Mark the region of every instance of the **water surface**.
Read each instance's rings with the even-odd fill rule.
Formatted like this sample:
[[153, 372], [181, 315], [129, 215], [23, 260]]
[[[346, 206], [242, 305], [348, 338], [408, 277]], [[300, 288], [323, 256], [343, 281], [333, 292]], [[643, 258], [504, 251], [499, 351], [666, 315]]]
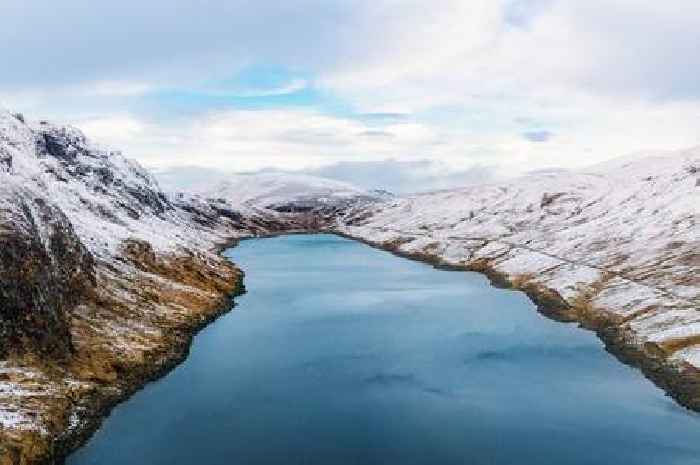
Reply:
[[519, 292], [493, 288], [478, 274], [439, 270], [327, 234], [248, 240], [226, 254], [246, 271], [247, 294], [237, 299], [237, 307], [197, 336], [188, 360], [160, 381], [153, 383], [116, 409], [92, 440], [68, 459], [68, 465], [116, 465], [331, 464], [588, 465], [606, 464], [661, 465], [700, 464], [700, 420], [676, 405], [637, 371], [615, 361], [592, 333], [539, 316], [531, 302]]

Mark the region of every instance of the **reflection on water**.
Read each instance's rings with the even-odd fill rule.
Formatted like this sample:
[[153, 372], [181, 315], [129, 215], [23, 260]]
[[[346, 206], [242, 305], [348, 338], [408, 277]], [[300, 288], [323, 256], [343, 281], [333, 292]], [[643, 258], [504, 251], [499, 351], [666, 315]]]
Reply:
[[149, 464], [458, 464], [462, 465], [593, 464], [700, 464], [700, 423], [697, 416], [680, 409], [636, 371], [615, 361], [591, 333], [541, 317], [522, 293], [492, 288], [480, 275], [438, 270], [333, 236], [318, 235], [249, 240], [227, 253], [246, 270], [247, 294], [239, 299], [236, 309], [199, 334], [189, 359], [166, 378], [151, 385], [116, 410], [92, 441], [68, 460], [70, 465]]

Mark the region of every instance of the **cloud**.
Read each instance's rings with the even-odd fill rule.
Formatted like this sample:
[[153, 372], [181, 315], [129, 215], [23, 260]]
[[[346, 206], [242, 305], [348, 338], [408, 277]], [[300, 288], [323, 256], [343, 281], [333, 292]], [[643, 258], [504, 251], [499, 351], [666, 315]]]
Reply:
[[171, 192], [182, 191], [203, 191], [225, 180], [227, 176], [235, 173], [226, 171], [219, 169], [188, 165], [183, 165], [164, 168], [155, 169], [154, 174], [160, 185], [164, 189]]
[[[383, 163], [391, 159], [401, 166], [401, 175], [385, 181], [402, 190], [413, 164], [426, 160], [447, 172], [464, 173], [475, 167], [491, 167], [500, 175], [557, 165], [576, 167], [644, 149], [671, 149], [700, 144], [700, 65], [695, 48], [700, 41], [700, 1], [676, 0], [672, 3], [644, 0], [435, 0], [428, 9], [421, 0], [297, 0], [293, 2], [239, 0], [119, 2], [64, 0], [59, 12], [37, 2], [6, 0], [0, 3], [0, 55], [4, 60], [0, 79], [0, 102], [26, 114], [72, 121], [103, 142], [121, 149], [149, 166], [161, 168], [191, 165], [193, 160], [202, 168], [242, 171], [266, 168], [311, 170], [341, 164]], [[257, 99], [256, 111], [247, 111], [235, 97]], [[307, 99], [283, 98], [313, 92]], [[425, 175], [424, 185], [440, 185]]]
[[[291, 94], [303, 90], [308, 86], [308, 81], [301, 79], [295, 79], [289, 83], [277, 88], [265, 89], [251, 89], [246, 91], [234, 92], [233, 95], [240, 97], [258, 97], [275, 96]], [[225, 95], [227, 93], [221, 92]]]
[[168, 121], [164, 124], [158, 120], [147, 120], [131, 114], [120, 114], [109, 117], [89, 118], [75, 121], [76, 126], [83, 128], [87, 135], [108, 146], [123, 148], [126, 153], [154, 169], [191, 163], [193, 159], [202, 167], [219, 168], [225, 171], [250, 171], [272, 166], [282, 169], [305, 169], [350, 159], [357, 161], [375, 160], [398, 156], [413, 158], [421, 157], [442, 139], [440, 133], [427, 126], [408, 122], [385, 125], [382, 129], [384, 136], [357, 136], [364, 133], [378, 132], [376, 128], [357, 119], [328, 115], [313, 109], [276, 109], [272, 110], [227, 110], [210, 112], [197, 117]]
[[88, 87], [69, 88], [67, 92], [77, 96], [100, 97], [98, 96], [119, 97], [139, 96], [149, 93], [154, 87], [150, 84], [135, 82], [103, 81], [98, 81], [93, 83]]
[[466, 169], [456, 170], [437, 162], [428, 160], [402, 161], [391, 159], [377, 161], [361, 162], [341, 162], [305, 171], [305, 173], [344, 181], [368, 189], [382, 189], [397, 193], [406, 193], [444, 189], [484, 183], [497, 179], [499, 170], [493, 166], [476, 165]]
[[448, 1], [438, 2], [432, 13], [424, 17], [409, 7], [400, 13], [400, 22], [388, 20], [385, 36], [367, 57], [343, 66], [337, 66], [326, 73], [326, 84], [357, 96], [372, 89], [377, 91], [370, 97], [392, 102], [398, 108], [409, 104], [413, 109], [442, 102], [468, 102], [476, 96], [493, 98], [513, 93], [529, 95], [561, 91], [660, 100], [700, 97], [700, 62], [694, 59], [693, 46], [700, 41], [700, 3], [693, 0], [678, 0], [672, 5], [651, 1], [629, 0], [527, 0], [477, 1], [472, 2]]
[[141, 121], [128, 115], [115, 115], [111, 117], [100, 117], [79, 122], [79, 126], [82, 131], [90, 135], [94, 140], [117, 145], [119, 141], [126, 139], [132, 139], [145, 136], [148, 130], [147, 125]]
[[[672, 4], [646, 0], [437, 0], [426, 10], [424, 2], [416, 0], [353, 0], [298, 0], [293, 2], [230, 0], [214, 0], [206, 2], [154, 0], [146, 3], [133, 0], [100, 4], [87, 0], [65, 0], [59, 13], [37, 2], [6, 0], [0, 6], [3, 27], [0, 31], [0, 52], [4, 63], [0, 86], [9, 90], [94, 86], [103, 83], [120, 83], [112, 87], [117, 93], [155, 87], [187, 86], [227, 77], [253, 63], [271, 63], [314, 73], [327, 87], [352, 94], [367, 89], [392, 89], [397, 97], [429, 88], [428, 101], [450, 97], [454, 100], [484, 91], [534, 85], [543, 77], [546, 84], [664, 99], [700, 96], [700, 65], [695, 58], [695, 46], [700, 40], [700, 3], [694, 0], [677, 0]], [[280, 87], [276, 92], [288, 92], [303, 85], [299, 80], [288, 88]]]
[[59, 12], [40, 3], [15, 0], [4, 0], [0, 6], [3, 27], [0, 31], [0, 50], [4, 63], [0, 84], [8, 89], [28, 86], [51, 87], [107, 80], [144, 80], [170, 86], [223, 77], [251, 62], [280, 62], [283, 56], [288, 63], [310, 60], [308, 50], [314, 49], [320, 61], [329, 59], [337, 37], [333, 27], [353, 17], [352, 6], [340, 1], [300, 0], [293, 2], [259, 1], [253, 8], [247, 0], [213, 0], [205, 3], [186, 0], [171, 1], [157, 0], [146, 2], [127, 0], [99, 4], [88, 0], [65, 0]]
[[356, 118], [370, 123], [374, 122], [379, 123], [394, 123], [405, 120], [409, 119], [409, 114], [398, 113], [378, 112], [376, 113], [363, 113], [356, 115]]
[[380, 130], [366, 130], [362, 132], [358, 135], [365, 137], [373, 137], [371, 138], [378, 137], [395, 137], [395, 135], [389, 132]]
[[553, 0], [505, 0], [503, 7], [503, 16], [506, 23], [512, 26], [519, 27], [529, 27], [534, 19], [540, 14], [546, 11], [547, 8], [551, 6]]
[[[554, 167], [580, 168], [640, 149], [670, 149], [691, 146], [696, 137], [698, 112], [695, 105], [674, 103], [661, 106], [644, 105], [629, 108], [629, 113], [608, 113], [598, 117], [606, 124], [578, 122], [577, 131], [559, 130], [544, 143], [533, 143], [521, 134], [543, 130], [529, 127], [540, 122], [527, 119], [510, 120], [507, 130], [490, 129], [488, 125], [465, 131], [440, 124], [407, 120], [379, 126], [353, 117], [332, 116], [312, 109], [238, 110], [214, 111], [201, 115], [164, 121], [144, 118], [128, 113], [77, 119], [73, 123], [102, 145], [121, 150], [128, 156], [137, 159], [148, 168], [161, 170], [193, 166], [225, 172], [247, 172], [270, 168], [289, 171], [302, 171], [349, 181], [370, 188], [382, 187], [399, 192], [447, 188], [484, 180], [522, 174], [535, 169]], [[562, 121], [574, 120], [578, 115], [559, 110], [546, 117]], [[591, 111], [600, 103], [581, 99], [573, 107]], [[677, 146], [669, 145], [669, 139], [680, 141]], [[542, 134], [535, 134], [535, 138], [547, 138]]]
[[[388, 159], [378, 161], [356, 162], [339, 162], [319, 167], [300, 170], [282, 170], [267, 168], [244, 172], [249, 174], [274, 172], [311, 175], [346, 182], [367, 190], [381, 189], [400, 194], [455, 188], [490, 182], [499, 179], [499, 171], [493, 166], [476, 166], [462, 170], [453, 170], [440, 163], [428, 160], [404, 161]], [[237, 170], [186, 165], [156, 169], [155, 174], [162, 187], [171, 191], [188, 190], [197, 191], [205, 190], [213, 185], [225, 180], [228, 176], [239, 173]]]
[[700, 97], [700, 62], [694, 58], [695, 46], [700, 40], [700, 3], [692, 0], [675, 0], [673, 4], [651, 1], [617, 0], [593, 0], [585, 2], [570, 1], [558, 1], [553, 11], [541, 27], [557, 20], [560, 27], [567, 26], [572, 45], [568, 62], [585, 57], [581, 66], [573, 77], [578, 85], [595, 92], [603, 92], [615, 95], [628, 95], [660, 100], [669, 100]]

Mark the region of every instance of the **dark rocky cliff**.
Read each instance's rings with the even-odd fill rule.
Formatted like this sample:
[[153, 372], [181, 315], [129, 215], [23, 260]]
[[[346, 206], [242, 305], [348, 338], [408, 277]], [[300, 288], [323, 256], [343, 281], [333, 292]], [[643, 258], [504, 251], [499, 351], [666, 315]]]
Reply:
[[8, 351], [35, 351], [63, 358], [71, 352], [71, 340], [68, 320], [71, 309], [81, 301], [94, 285], [94, 259], [80, 241], [67, 218], [59, 209], [40, 198], [28, 198], [17, 191], [10, 198], [10, 203], [0, 213], [0, 354], [6, 355]]

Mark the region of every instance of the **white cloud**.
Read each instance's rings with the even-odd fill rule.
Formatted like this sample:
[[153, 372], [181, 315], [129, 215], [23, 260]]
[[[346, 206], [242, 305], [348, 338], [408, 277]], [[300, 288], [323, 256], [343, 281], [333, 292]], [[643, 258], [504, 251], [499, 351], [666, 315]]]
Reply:
[[100, 81], [99, 81], [68, 90], [68, 93], [73, 95], [93, 97], [97, 96], [116, 97], [138, 96], [146, 94], [154, 89], [153, 84], [138, 82]]
[[276, 96], [292, 94], [307, 88], [309, 84], [307, 80], [303, 79], [295, 79], [287, 84], [276, 88], [264, 89], [266, 88], [252, 89], [244, 91], [236, 91], [232, 92], [220, 91], [216, 93], [223, 95], [234, 95], [238, 97], [257, 97]]
[[[395, 122], [377, 127], [374, 121], [330, 116], [315, 110], [243, 110], [212, 112], [195, 119], [189, 118], [171, 121], [144, 120], [132, 115], [120, 115], [75, 121], [87, 134], [105, 145], [123, 149], [128, 156], [136, 158], [151, 168], [167, 169], [179, 166], [194, 166], [231, 172], [253, 171], [272, 167], [285, 170], [312, 170], [344, 162], [369, 164], [391, 159], [407, 163], [430, 159], [445, 177], [449, 171], [462, 172], [476, 166], [488, 166], [496, 176], [518, 175], [534, 169], [556, 166], [578, 168], [636, 151], [681, 148], [696, 144], [700, 122], [700, 112], [694, 104], [670, 103], [659, 105], [644, 103], [629, 104], [615, 112], [596, 112], [607, 104], [591, 98], [578, 98], [570, 108], [556, 107], [541, 111], [542, 121], [561, 121], [553, 136], [534, 144], [522, 135], [531, 123], [511, 120], [512, 131], [465, 131], [457, 124], [457, 129], [411, 120]], [[431, 185], [439, 184], [432, 175]], [[599, 115], [590, 119], [585, 113]], [[426, 187], [417, 185], [418, 190]]]
[[700, 96], [700, 66], [695, 49], [700, 39], [700, 3], [694, 0], [675, 0], [669, 3], [637, 0], [521, 0], [515, 3], [523, 16], [528, 10], [532, 16], [519, 27], [508, 22], [508, 15], [514, 4], [513, 0], [481, 1], [442, 0], [431, 4], [431, 9], [405, 8], [398, 15], [394, 2], [384, 2], [385, 9], [397, 16], [381, 19], [381, 14], [369, 15], [357, 45], [361, 48], [372, 42], [371, 52], [364, 54], [353, 52], [350, 60], [325, 71], [322, 82], [329, 87], [361, 98], [363, 92], [376, 91], [364, 99], [395, 100], [397, 104], [412, 105], [414, 109], [439, 103], [465, 102], [476, 95], [489, 96], [541, 92], [544, 88], [645, 98], [666, 99]]
[[[6, 25], [0, 33], [0, 53], [8, 64], [0, 75], [1, 99], [10, 107], [73, 120], [92, 134], [152, 166], [194, 165], [242, 171], [272, 166], [284, 169], [312, 169], [341, 162], [415, 161], [429, 159], [458, 171], [474, 166], [495, 166], [501, 173], [512, 174], [549, 166], [576, 167], [644, 149], [669, 149], [700, 144], [700, 60], [695, 49], [700, 41], [700, 3], [695, 0], [652, 1], [642, 0], [435, 0], [428, 5], [421, 0], [302, 0], [291, 2], [210, 1], [206, 8], [184, 1], [175, 9], [158, 0], [145, 5], [129, 0], [101, 8], [86, 0], [66, 0], [71, 16], [58, 21], [45, 17], [45, 10], [11, 0], [0, 6]], [[271, 89], [253, 87], [233, 94], [249, 97], [284, 95], [312, 86], [358, 112], [358, 117], [341, 117], [316, 109], [283, 108], [249, 111], [219, 107], [160, 113], [137, 99], [163, 88], [198, 89], [252, 63], [272, 63], [312, 78]], [[119, 28], [104, 28], [104, 17], [119, 18]], [[535, 144], [522, 135], [551, 134]], [[399, 114], [390, 118], [364, 117], [360, 114]], [[33, 34], [26, 34], [21, 24], [33, 23]], [[209, 95], [224, 96], [232, 93], [209, 89]]]
[[131, 116], [127, 115], [118, 115], [110, 117], [102, 117], [75, 122], [78, 127], [96, 141], [109, 145], [117, 145], [124, 140], [135, 139], [147, 135], [147, 131], [153, 128], [148, 128], [146, 124]]
[[311, 110], [286, 110], [247, 110], [212, 112], [197, 119], [166, 123], [141, 120], [134, 116], [117, 115], [113, 117], [81, 120], [74, 122], [91, 137], [109, 146], [126, 146], [128, 153], [153, 167], [165, 167], [184, 164], [235, 171], [247, 171], [273, 166], [285, 169], [297, 169], [315, 167], [345, 159], [360, 160], [373, 160], [401, 155], [408, 158], [422, 156], [424, 149], [437, 141], [440, 135], [428, 127], [413, 123], [394, 124], [382, 129], [389, 137], [362, 137], [376, 129], [372, 126], [355, 119], [335, 117]]

